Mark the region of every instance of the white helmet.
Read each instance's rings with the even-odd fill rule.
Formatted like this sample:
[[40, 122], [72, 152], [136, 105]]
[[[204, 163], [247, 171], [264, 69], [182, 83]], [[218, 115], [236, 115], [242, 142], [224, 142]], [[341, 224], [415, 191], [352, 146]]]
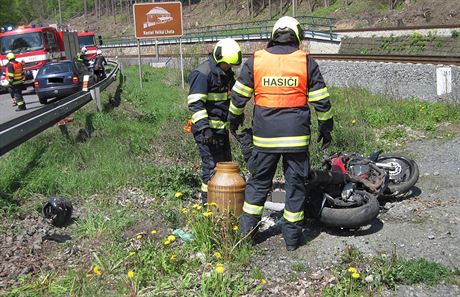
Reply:
[[98, 49], [96, 52], [97, 55], [102, 55], [102, 51]]
[[87, 48], [85, 46], [81, 48], [81, 52], [86, 53], [87, 52]]
[[295, 34], [299, 43], [303, 38], [303, 32], [302, 28], [300, 24], [295, 18], [288, 16], [283, 16], [275, 23], [273, 28], [271, 38], [274, 39], [275, 37], [275, 33], [278, 32], [285, 32], [289, 30], [292, 30]]

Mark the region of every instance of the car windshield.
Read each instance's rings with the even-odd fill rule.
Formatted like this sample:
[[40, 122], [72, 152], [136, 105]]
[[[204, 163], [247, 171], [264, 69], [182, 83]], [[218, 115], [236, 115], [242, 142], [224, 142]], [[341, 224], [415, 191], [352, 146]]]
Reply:
[[58, 63], [54, 64], [45, 64], [39, 71], [39, 75], [46, 75], [63, 73], [67, 73], [72, 72], [71, 64], [69, 63]]
[[95, 45], [94, 36], [95, 35], [91, 35], [87, 36], [80, 36], [78, 37], [79, 41], [80, 48], [84, 46], [90, 46]]
[[6, 54], [7, 52], [20, 53], [26, 52], [43, 49], [44, 46], [42, 37], [41, 32], [35, 32], [31, 33], [19, 34], [4, 36], [0, 37], [0, 50], [2, 54]]

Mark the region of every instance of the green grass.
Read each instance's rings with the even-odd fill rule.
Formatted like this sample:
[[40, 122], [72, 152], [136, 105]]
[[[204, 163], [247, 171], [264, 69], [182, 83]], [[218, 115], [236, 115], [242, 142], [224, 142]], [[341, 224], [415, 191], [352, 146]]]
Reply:
[[[1, 223], [5, 224], [16, 215], [39, 210], [46, 197], [53, 195], [63, 196], [75, 202], [79, 213], [75, 223], [68, 228], [69, 233], [80, 246], [84, 253], [81, 263], [75, 267], [60, 267], [58, 271], [44, 272], [34, 277], [22, 276], [20, 286], [10, 291], [12, 296], [60, 296], [69, 295], [90, 296], [106, 294], [127, 296], [138, 294], [170, 296], [232, 296], [259, 292], [266, 281], [262, 272], [256, 266], [249, 274], [246, 270], [254, 250], [233, 229], [237, 220], [225, 221], [206, 214], [209, 210], [191, 205], [192, 196], [199, 186], [199, 157], [192, 136], [183, 132], [182, 127], [189, 117], [186, 105], [186, 91], [180, 88], [179, 72], [143, 67], [144, 89], [140, 89], [137, 77], [137, 67], [125, 69], [126, 83], [122, 85], [120, 106], [97, 114], [93, 103], [74, 114], [75, 121], [68, 125], [70, 138], [65, 138], [55, 126], [2, 157], [0, 164], [0, 206], [2, 214], [8, 214]], [[391, 143], [404, 140], [409, 134], [403, 127], [433, 133], [439, 123], [449, 122], [458, 123], [460, 119], [460, 110], [453, 105], [409, 100], [402, 101], [375, 95], [363, 90], [330, 88], [335, 115], [334, 144], [328, 151], [340, 151], [369, 153], [379, 148], [389, 149]], [[186, 243], [177, 238], [174, 242], [164, 245], [166, 238], [177, 228], [194, 235], [195, 241]], [[324, 153], [312, 140], [311, 149], [313, 167], [317, 166]], [[104, 102], [116, 100], [114, 85], [104, 95]], [[354, 266], [355, 251], [350, 250], [344, 262]], [[418, 276], [398, 273], [406, 281], [420, 281]], [[308, 269], [302, 263], [297, 263], [291, 268], [299, 273]], [[233, 142], [235, 160], [241, 163], [241, 155]], [[442, 271], [418, 262], [419, 267]], [[136, 189], [136, 194], [125, 197], [131, 189]], [[314, 117], [312, 131], [316, 131], [316, 121]], [[63, 245], [70, 248], [73, 242], [67, 242]], [[95, 273], [95, 267], [99, 267], [101, 274]], [[443, 271], [436, 274], [446, 277]], [[151, 234], [153, 228], [158, 234]]]
[[[420, 101], [413, 99], [400, 100], [381, 95], [375, 95], [365, 90], [357, 89], [329, 88], [334, 111], [334, 118], [333, 145], [326, 151], [358, 152], [365, 154], [369, 154], [376, 150], [381, 149], [388, 151], [394, 150], [394, 144], [407, 141], [410, 128], [427, 136], [435, 135], [439, 124], [447, 122], [458, 124], [460, 120], [460, 109], [457, 104]], [[310, 150], [313, 165], [318, 164], [324, 153], [317, 145], [315, 141], [316, 119], [312, 118], [313, 134]]]
[[[382, 254], [372, 257], [365, 256], [355, 247], [351, 246], [347, 246], [342, 256], [341, 264], [337, 266], [335, 272], [338, 278], [338, 282], [332, 287], [326, 288], [323, 292], [323, 296], [360, 296], [367, 295], [372, 296], [381, 292], [384, 288], [391, 289], [395, 289], [397, 285], [405, 285], [424, 284], [428, 286], [433, 286], [443, 283], [450, 283], [455, 284], [458, 280], [460, 274], [458, 270], [453, 270], [441, 264], [421, 258], [415, 259], [405, 259], [397, 255], [395, 250], [391, 255]], [[359, 275], [352, 276], [352, 271], [356, 271]]]

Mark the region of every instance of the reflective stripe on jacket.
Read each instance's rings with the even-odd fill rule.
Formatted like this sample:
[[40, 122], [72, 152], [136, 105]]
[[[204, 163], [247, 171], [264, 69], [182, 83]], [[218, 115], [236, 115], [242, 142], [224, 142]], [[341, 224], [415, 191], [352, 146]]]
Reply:
[[191, 73], [189, 77], [190, 89], [187, 101], [193, 124], [193, 129], [199, 131], [208, 127], [214, 129], [216, 133], [221, 134], [227, 133], [228, 127], [227, 117], [230, 103], [229, 97], [229, 93], [234, 83], [234, 74], [232, 70], [225, 72], [219, 67], [213, 57], [209, 55], [209, 58], [202, 63], [195, 69]]
[[[304, 52], [306, 57], [305, 72], [307, 103], [303, 106], [284, 108], [268, 107], [255, 104], [253, 116], [253, 131], [254, 135], [253, 142], [258, 151], [273, 152], [299, 152], [308, 150], [308, 146], [310, 137], [310, 110], [308, 106], [312, 105], [317, 115], [317, 118], [320, 123], [333, 117], [329, 93], [316, 61]], [[238, 116], [242, 114], [247, 103], [255, 93], [255, 75], [254, 70], [256, 62], [254, 56], [251, 57], [243, 64], [240, 75], [232, 90], [230, 112], [234, 116]], [[273, 59], [268, 62], [264, 65], [274, 70], [279, 64], [278, 59], [284, 60], [293, 53], [299, 52], [299, 45], [291, 44], [277, 44], [272, 46], [267, 47], [266, 51], [272, 55]], [[286, 102], [290, 102], [291, 96], [282, 99]], [[286, 80], [286, 84], [293, 82]], [[288, 71], [294, 71], [289, 68]], [[294, 67], [297, 71], [298, 67]], [[280, 69], [284, 67], [279, 66]]]
[[282, 55], [278, 55], [270, 53], [265, 50], [261, 50], [254, 53], [254, 83], [255, 105], [273, 108], [283, 108], [303, 106], [307, 105], [307, 99], [306, 95], [307, 91], [307, 65], [307, 56], [306, 52], [299, 50], [289, 54]]
[[286, 54], [274, 54], [262, 49], [254, 54], [254, 83], [255, 105], [253, 125], [254, 130], [253, 145], [260, 150], [267, 151], [287, 152], [294, 151], [303, 151], [308, 149], [310, 129], [309, 130], [310, 116], [307, 101], [307, 53], [299, 50]]
[[6, 75], [10, 84], [13, 85], [23, 84], [24, 82], [24, 76], [22, 63], [15, 61], [10, 61], [6, 69]]

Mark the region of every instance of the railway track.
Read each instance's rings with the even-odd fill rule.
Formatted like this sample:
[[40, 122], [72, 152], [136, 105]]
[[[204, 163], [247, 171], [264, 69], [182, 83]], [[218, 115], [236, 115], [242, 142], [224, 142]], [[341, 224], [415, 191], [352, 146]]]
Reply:
[[451, 29], [460, 28], [460, 24], [453, 24], [451, 25], [442, 25], [420, 26], [416, 26], [394, 27], [381, 27], [371, 28], [349, 29], [334, 29], [333, 32], [336, 33], [342, 33], [363, 32], [367, 32], [372, 31], [370, 32], [383, 31], [403, 31], [424, 30], [445, 29]]
[[460, 65], [460, 57], [451, 56], [453, 57], [439, 56], [410, 56], [388, 55], [349, 55], [327, 54], [312, 54], [312, 58], [313, 57], [318, 60], [331, 60], [354, 61], [369, 61], [374, 62], [397, 63], [426, 64], [458, 65]]
[[[352, 61], [382, 62], [385, 63], [402, 63], [419, 64], [452, 65], [460, 65], [460, 56], [454, 56], [450, 57], [442, 56], [413, 56], [391, 55], [351, 55], [329, 54], [311, 54], [312, 57], [317, 60], [329, 60]], [[117, 57], [120, 59], [138, 59], [137, 55], [125, 55], [127, 56]], [[143, 55], [142, 58], [154, 59], [157, 57], [154, 55]], [[160, 55], [160, 58], [171, 58], [171, 56], [167, 55]], [[248, 54], [244, 54], [244, 58], [248, 58], [252, 55]], [[202, 57], [206, 57], [208, 55], [203, 54]]]

